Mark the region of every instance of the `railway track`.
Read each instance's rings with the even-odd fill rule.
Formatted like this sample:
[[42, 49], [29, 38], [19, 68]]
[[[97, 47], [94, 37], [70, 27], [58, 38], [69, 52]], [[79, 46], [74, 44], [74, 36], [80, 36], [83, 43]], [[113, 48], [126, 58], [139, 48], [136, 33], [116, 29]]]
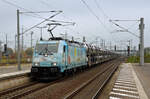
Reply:
[[99, 95], [100, 97], [100, 92], [101, 92], [104, 86], [113, 74], [118, 67], [120, 63], [114, 64], [117, 66], [113, 66], [115, 67], [109, 72], [111, 73], [108, 73], [108, 76], [104, 81], [101, 86], [97, 91], [92, 98], [93, 99], [98, 99]]
[[49, 83], [45, 83], [33, 82], [28, 83], [20, 86], [8, 89], [0, 92], [0, 99], [9, 99], [7, 98], [12, 99], [17, 99], [30, 94], [37, 91], [47, 87], [61, 81], [65, 79], [66, 78], [61, 78], [63, 79], [56, 80]]
[[[33, 82], [28, 83], [21, 86], [20, 86], [13, 88], [8, 89], [4, 91], [1, 91], [0, 94], [0, 99], [9, 99], [7, 98], [12, 99], [21, 98], [25, 96], [29, 95], [42, 89], [57, 83], [65, 80], [66, 78], [66, 77], [64, 77], [58, 80], [53, 81], [49, 83], [45, 83]], [[119, 64], [115, 61], [111, 61], [109, 62], [108, 63], [106, 62], [103, 66], [104, 68], [105, 69], [101, 71], [97, 74], [91, 79], [87, 81], [89, 82], [83, 83], [85, 84], [81, 86], [83, 87], [78, 88], [72, 93], [66, 97], [66, 99], [70, 99], [73, 98], [79, 94], [77, 93], [79, 93], [85, 88], [89, 85], [95, 80], [102, 75], [111, 76], [110, 72], [111, 70], [113, 74], [113, 72], [112, 69], [116, 70], [113, 68], [115, 67], [117, 68], [116, 64]], [[101, 92], [101, 89], [107, 81], [104, 80], [106, 79], [101, 79], [106, 82], [101, 82], [104, 84], [101, 84], [101, 88], [100, 88], [98, 92], [97, 90], [97, 94], [95, 94], [92, 96], [96, 95], [94, 96], [97, 97], [99, 93], [100, 90]], [[105, 78], [104, 76], [102, 77]], [[67, 77], [67, 79], [68, 78], [70, 77]], [[112, 68], [110, 68], [111, 66]], [[105, 73], [106, 72], [108, 73]]]
[[[92, 78], [83, 84], [79, 87], [77, 88], [71, 93], [64, 98], [67, 99], [75, 99], [82, 98], [80, 99], [84, 98], [89, 99], [87, 98], [92, 99], [90, 98], [95, 99], [97, 99], [100, 94], [100, 93], [102, 89], [109, 79], [114, 72], [117, 68], [120, 63], [121, 62], [114, 62], [112, 63], [106, 68], [102, 71], [101, 71]], [[89, 88], [89, 86], [92, 86], [93, 89], [92, 90], [88, 90], [92, 87]], [[97, 83], [93, 83], [97, 80], [99, 79], [101, 80], [97, 81]], [[84, 94], [87, 93], [87, 95]], [[97, 89], [96, 91], [94, 90]], [[94, 84], [94, 86], [92, 85]], [[90, 92], [87, 92], [88, 91]]]

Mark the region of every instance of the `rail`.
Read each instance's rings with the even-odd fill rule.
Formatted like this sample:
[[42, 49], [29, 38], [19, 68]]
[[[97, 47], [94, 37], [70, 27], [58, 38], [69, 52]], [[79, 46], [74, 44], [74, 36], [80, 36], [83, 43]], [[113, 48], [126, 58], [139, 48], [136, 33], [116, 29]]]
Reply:
[[[81, 91], [91, 83], [93, 82], [91, 81], [93, 81], [104, 73], [106, 72], [110, 72], [108, 71], [111, 70], [111, 72], [108, 78], [106, 78], [106, 79], [103, 84], [102, 83], [100, 90], [99, 88], [99, 92], [98, 90], [97, 92], [93, 97], [93, 99], [96, 99], [99, 94], [100, 91], [107, 82], [109, 78], [110, 78], [113, 73], [117, 68], [118, 65], [115, 63], [111, 63], [106, 69], [101, 72], [100, 72], [97, 74], [92, 78], [83, 84], [79, 87], [75, 89], [72, 93], [66, 96], [65, 99], [71, 99], [77, 95], [79, 95], [77, 94]], [[113, 66], [114, 66], [112, 71], [111, 68], [112, 70], [112, 65]]]

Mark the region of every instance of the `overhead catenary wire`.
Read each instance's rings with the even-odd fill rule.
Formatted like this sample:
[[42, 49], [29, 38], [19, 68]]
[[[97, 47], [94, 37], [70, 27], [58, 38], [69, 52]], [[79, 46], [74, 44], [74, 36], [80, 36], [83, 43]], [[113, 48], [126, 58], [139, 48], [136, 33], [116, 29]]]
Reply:
[[[105, 12], [99, 3], [101, 1], [99, 0], [94, 0], [95, 3], [97, 7], [101, 12], [108, 22], [110, 23], [109, 19], [111, 19]], [[112, 39], [115, 43], [115, 39], [112, 37], [114, 36], [111, 36], [113, 39]], [[111, 33], [110, 31], [109, 33]], [[98, 3], [98, 1], [99, 1], [99, 2]], [[113, 25], [113, 24], [112, 23], [112, 25]]]
[[[39, 2], [46, 6], [48, 8], [52, 7], [50, 8], [54, 7], [56, 9], [58, 8], [51, 5], [47, 2], [44, 0], [39, 0]], [[66, 16], [64, 12], [62, 12], [62, 17], [68, 20], [69, 19], [71, 21], [73, 20], [71, 18]], [[71, 23], [73, 22], [58, 21], [56, 22], [67, 23]], [[48, 20], [54, 22], [55, 20], [54, 21], [50, 20]], [[75, 23], [76, 25], [77, 27], [77, 23]], [[65, 28], [67, 28], [66, 26]], [[77, 16], [76, 15], [76, 17], [77, 17]], [[70, 28], [70, 30], [71, 30], [71, 29]], [[72, 28], [72, 30], [73, 30], [73, 29]]]
[[2, 0], [3, 2], [8, 4], [17, 8], [19, 8], [23, 10], [28, 10], [24, 8], [23, 7], [19, 6], [18, 5], [13, 3], [6, 0]]
[[47, 21], [52, 18], [61, 13], [63, 11], [60, 11], [55, 14], [51, 16], [46, 19], [45, 19], [39, 23], [37, 24], [36, 24], [30, 28], [26, 30], [21, 34], [23, 34], [27, 32], [41, 24], [45, 22], [46, 21]]
[[[58, 8], [56, 7], [55, 7], [49, 4], [50, 3], [43, 1], [45, 0], [37, 0], [48, 8], [53, 7], [56, 9]], [[68, 21], [68, 18], [71, 22], [73, 20], [71, 19], [70, 18], [66, 16], [64, 12], [62, 12], [62, 15], [65, 19], [66, 17]]]
[[[117, 24], [115, 24], [117, 26], [125, 30], [128, 30], [126, 32], [129, 32], [131, 34], [137, 37], [140, 37], [133, 33], [131, 31], [129, 31], [130, 28], [132, 28], [139, 20], [121, 20], [121, 21], [136, 21], [136, 23], [130, 26], [129, 28], [126, 29], [126, 28], [123, 27]], [[107, 19], [110, 19], [109, 16], [104, 11], [98, 2], [97, 2], [97, 0], [94, 0], [97, 7], [98, 8], [102, 11], [103, 14]], [[115, 21], [120, 21], [120, 20], [115, 20]], [[114, 23], [113, 23], [114, 24]]]
[[73, 24], [74, 26], [75, 22], [68, 22], [56, 20], [49, 20], [47, 21], [56, 22], [66, 23]]
[[23, 10], [29, 12], [33, 12], [30, 14], [33, 14], [39, 17], [40, 18], [45, 19], [47, 19], [43, 17], [38, 14], [34, 13], [34, 12], [27, 9], [16, 4], [6, 0], [2, 0], [3, 2], [15, 7]]
[[111, 19], [109, 17], [104, 11], [100, 5], [97, 1], [98, 0], [94, 0], [95, 3], [98, 9], [101, 10], [102, 14], [108, 19]]
[[141, 21], [139, 20], [112, 20], [115, 21]]
[[27, 16], [29, 16], [40, 19], [44, 19], [49, 20], [46, 18], [40, 17], [32, 15], [27, 14], [30, 13], [43, 13], [56, 12], [61, 12], [59, 11], [41, 11], [37, 12], [21, 12], [19, 13]]
[[38, 0], [38, 1], [49, 8], [51, 6], [53, 6], [43, 0]]
[[113, 24], [115, 24], [111, 22], [114, 21], [112, 22], [117, 21], [115, 22], [120, 21], [125, 21], [123, 22], [128, 21], [134, 21], [136, 22], [132, 24], [132, 25], [127, 28], [128, 29], [130, 29], [134, 27], [139, 21], [140, 20], [108, 20]]
[[[37, 24], [26, 30], [21, 34], [19, 35], [21, 35], [30, 30], [39, 25], [52, 18], [61, 13], [63, 12], [59, 10], [60, 11], [44, 11], [34, 12], [22, 7], [21, 7], [14, 3], [10, 2], [6, 0], [1, 0], [4, 2], [17, 8], [19, 8], [25, 11], [28, 11], [26, 12], [18, 12], [21, 14], [25, 13], [26, 14], [31, 13], [39, 17], [36, 18], [41, 18], [45, 20]], [[37, 14], [35, 13], [47, 13], [48, 12], [57, 12], [57, 13], [53, 15], [48, 18], [44, 18]], [[29, 16], [36, 17], [32, 15], [31, 15], [27, 15]]]
[[87, 8], [91, 14], [95, 16], [95, 17], [98, 21], [100, 24], [101, 25], [109, 32], [110, 32], [110, 31], [100, 19], [94, 12], [90, 7], [84, 0], [80, 0]]
[[50, 11], [38, 11], [32, 12], [34, 11], [23, 12], [19, 12], [22, 13], [46, 13], [53, 12], [57, 12], [54, 10]]
[[[95, 3], [97, 7], [102, 13], [103, 15], [110, 24], [109, 20], [110, 18], [105, 12], [97, 0], [94, 0]], [[109, 32], [110, 34], [112, 33], [110, 32]], [[112, 40], [114, 40], [113, 38]], [[101, 0], [99, 0], [99, 1], [100, 1]], [[111, 37], [112, 37], [112, 36], [111, 35]]]
[[139, 36], [133, 33], [127, 29], [123, 27], [120, 25], [119, 25], [111, 20], [109, 21], [111, 22], [118, 27], [124, 30], [124, 31], [129, 33], [139, 38]]
[[[101, 12], [107, 21], [111, 24], [109, 21], [109, 19], [111, 19], [105, 12], [99, 3], [101, 1], [99, 0], [94, 0], [95, 3], [97, 7]], [[111, 39], [114, 41], [116, 39]], [[112, 33], [110, 32], [109, 32], [110, 34]], [[112, 29], [111, 25], [110, 26]], [[113, 37], [112, 35], [111, 37]], [[99, 2], [98, 3], [98, 1], [99, 1]]]
[[[58, 20], [48, 20], [52, 22], [71, 23], [72, 24], [73, 23], [73, 24], [76, 24], [77, 27], [77, 23], [76, 22], [71, 22], [71, 21], [74, 21], [71, 18], [65, 15], [65, 13], [63, 11], [61, 15], [63, 17], [63, 19], [67, 19], [68, 20], [69, 18], [70, 22], [65, 22], [65, 21], [58, 21]], [[52, 9], [53, 8], [57, 9], [57, 7], [55, 7], [50, 4], [49, 4], [50, 3], [44, 0], [39, 0], [39, 2], [46, 6], [48, 9], [51, 8]], [[65, 25], [64, 25], [65, 26]], [[66, 27], [65, 28], [66, 28]]]
[[43, 18], [33, 15], [26, 13], [22, 14], [23, 15], [28, 16], [39, 19], [46, 19], [44, 18]]
[[136, 22], [132, 24], [132, 25], [127, 28], [128, 30], [136, 26], [138, 22], [137, 20]]
[[[62, 11], [59, 11], [55, 14], [48, 18], [44, 18], [37, 14], [35, 13], [44, 13], [55, 12], [57, 11], [42, 11], [34, 12], [23, 7], [18, 5], [17, 5], [16, 1], [15, 3], [11, 1], [11, 2], [7, 0], [2, 0], [3, 2], [8, 4], [19, 9], [22, 9], [23, 11], [24, 12], [20, 12], [20, 14], [34, 17], [41, 19], [45, 19], [43, 21], [37, 24], [26, 30], [21, 34], [19, 35], [22, 35], [27, 32], [34, 28], [35, 27], [45, 22], [46, 21], [47, 21], [52, 18], [60, 13], [62, 13]], [[52, 21], [54, 21], [53, 19]], [[63, 22], [62, 20], [61, 22]]]

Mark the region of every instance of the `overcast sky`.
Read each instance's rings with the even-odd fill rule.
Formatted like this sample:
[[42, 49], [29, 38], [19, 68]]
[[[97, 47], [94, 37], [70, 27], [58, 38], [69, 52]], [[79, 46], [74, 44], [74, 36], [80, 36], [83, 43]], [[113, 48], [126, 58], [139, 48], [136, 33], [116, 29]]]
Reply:
[[[115, 33], [114, 30], [118, 29], [120, 29], [110, 22], [109, 21], [110, 19], [131, 20], [139, 20], [141, 16], [142, 17], [144, 18], [145, 28], [145, 35], [144, 33], [145, 39], [145, 47], [146, 47], [150, 46], [150, 39], [149, 41], [150, 35], [150, 13], [149, 15], [150, 7], [150, 0], [84, 0], [89, 7], [90, 7], [90, 12], [86, 5], [81, 1], [83, 0], [0, 0], [0, 40], [4, 42], [5, 42], [5, 36], [7, 33], [8, 37], [8, 44], [10, 47], [14, 47], [14, 42], [16, 31], [16, 12], [17, 8], [22, 12], [31, 11], [43, 11], [58, 10], [62, 10], [63, 12], [64, 13], [58, 15], [54, 18], [52, 19], [63, 21], [69, 21], [77, 23], [75, 24], [77, 25], [73, 26], [58, 27], [53, 31], [55, 36], [62, 36], [59, 34], [64, 34], [65, 32], [67, 33], [69, 37], [74, 36], [76, 40], [80, 40], [78, 38], [82, 39], [83, 36], [85, 36], [88, 42], [93, 42], [98, 36], [98, 39], [102, 38], [106, 40], [106, 45], [108, 45], [111, 41], [113, 46], [114, 44], [125, 46], [128, 44], [121, 41], [126, 41], [132, 39], [133, 43], [133, 46], [137, 46], [139, 41], [140, 40], [136, 37], [128, 33], [124, 32]], [[34, 14], [20, 14], [20, 28], [24, 27], [24, 31], [25, 30], [38, 23], [42, 21], [43, 19], [42, 18], [48, 18], [51, 15], [53, 15], [53, 13], [48, 13], [44, 14], [39, 14], [40, 16], [41, 18], [37, 18], [38, 16]], [[132, 32], [138, 35], [139, 35], [139, 31], [138, 28], [139, 22], [135, 21], [130, 21], [132, 22], [127, 21], [129, 22], [115, 22], [118, 24], [128, 29]], [[37, 28], [35, 28], [31, 31], [34, 31], [34, 35], [33, 33], [34, 39], [34, 44], [40, 37], [40, 30]], [[30, 32], [27, 32], [24, 36], [24, 45], [26, 46], [30, 46]], [[48, 37], [49, 39], [49, 34], [45, 28], [43, 31], [43, 38], [47, 39]], [[45, 26], [45, 25], [50, 22], [44, 22], [46, 23], [39, 25], [41, 26]], [[19, 7], [16, 7], [13, 5], [17, 5]]]

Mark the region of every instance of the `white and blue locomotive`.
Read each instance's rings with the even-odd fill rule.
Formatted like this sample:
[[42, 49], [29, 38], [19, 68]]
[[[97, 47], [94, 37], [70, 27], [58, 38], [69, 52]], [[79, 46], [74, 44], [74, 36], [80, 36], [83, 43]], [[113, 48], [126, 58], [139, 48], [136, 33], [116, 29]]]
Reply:
[[78, 70], [84, 69], [84, 68], [93, 66], [100, 63], [111, 60], [117, 57], [119, 55], [112, 52], [104, 50], [101, 50], [101, 49], [94, 46], [88, 45], [86, 44], [73, 41], [70, 41], [59, 38], [52, 38], [49, 40], [42, 40], [37, 43], [33, 53], [33, 58], [31, 72], [31, 76], [37, 79], [53, 79], [62, 75], [63, 74], [68, 74], [74, 72]]
[[87, 66], [88, 62], [87, 55], [87, 51], [85, 45], [82, 43], [75, 42], [71, 41], [64, 40], [60, 38], [51, 38], [51, 40], [42, 40], [37, 43], [34, 49], [33, 56], [32, 66], [31, 71], [31, 76], [38, 79], [52, 79], [61, 75], [67, 72], [70, 72], [77, 69], [77, 68], [81, 68]]

